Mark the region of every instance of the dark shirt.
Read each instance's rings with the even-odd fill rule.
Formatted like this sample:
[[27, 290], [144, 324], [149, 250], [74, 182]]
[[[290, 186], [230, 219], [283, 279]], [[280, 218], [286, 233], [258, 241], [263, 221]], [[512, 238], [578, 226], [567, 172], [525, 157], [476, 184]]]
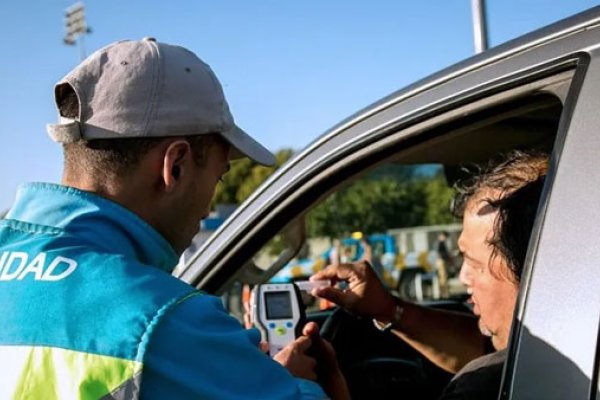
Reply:
[[503, 368], [506, 357], [506, 350], [502, 350], [478, 358], [470, 362], [458, 372], [450, 382], [444, 391], [440, 399], [441, 400], [496, 400], [499, 394]]

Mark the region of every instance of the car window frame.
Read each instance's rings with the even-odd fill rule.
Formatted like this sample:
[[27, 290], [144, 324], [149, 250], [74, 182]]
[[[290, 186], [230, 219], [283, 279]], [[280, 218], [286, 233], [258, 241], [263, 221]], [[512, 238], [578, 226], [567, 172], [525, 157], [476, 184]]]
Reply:
[[[414, 140], [420, 141], [425, 140], [419, 135], [458, 118], [463, 114], [465, 106], [472, 112], [506, 100], [507, 93], [532, 90], [531, 85], [544, 79], [575, 68], [578, 58], [573, 56], [569, 56], [500, 77], [490, 82], [463, 90], [451, 97], [446, 97], [435, 103], [429, 103], [429, 108], [421, 108], [410, 115], [401, 114], [394, 118], [387, 118], [383, 124], [377, 117], [352, 127], [359, 133], [349, 134], [347, 130], [332, 138], [346, 143], [338, 143], [325, 149], [320, 149], [321, 153], [317, 160], [311, 158], [309, 153], [305, 158], [305, 174], [287, 185], [285, 189], [297, 195], [296, 191], [310, 180], [315, 181], [327, 188], [322, 190], [321, 196], [326, 195], [328, 188], [336, 186], [326, 182], [347, 179], [370, 166], [372, 167], [393, 157], [398, 150], [398, 146], [390, 146], [394, 141], [402, 147], [410, 147]], [[196, 286], [220, 294], [218, 288], [210, 283], [216, 271], [212, 268], [199, 278], [185, 269], [182, 278]], [[273, 201], [274, 193], [266, 199], [258, 193], [240, 207], [246, 207], [254, 201], [263, 214], [259, 219], [263, 221], [267, 219], [265, 214], [274, 214], [272, 209], [266, 210], [265, 204]], [[232, 240], [224, 254], [240, 252], [238, 240]], [[252, 238], [259, 226], [252, 225], [250, 229], [235, 236]], [[266, 186], [277, 186], [276, 178], [286, 173], [283, 171], [267, 182]], [[261, 242], [266, 242], [263, 236], [272, 236], [272, 232], [259, 234]], [[284, 220], [274, 224], [280, 227], [288, 222]], [[232, 262], [240, 265], [241, 260], [236, 260]], [[208, 243], [202, 248], [209, 248]], [[353, 140], [345, 140], [350, 136]], [[245, 249], [246, 254], [251, 252]]]

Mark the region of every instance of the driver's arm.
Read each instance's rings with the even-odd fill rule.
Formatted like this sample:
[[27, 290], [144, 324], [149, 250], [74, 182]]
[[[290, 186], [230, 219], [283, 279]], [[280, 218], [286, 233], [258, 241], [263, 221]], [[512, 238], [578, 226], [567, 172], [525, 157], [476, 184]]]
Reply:
[[[436, 365], [451, 373], [456, 373], [465, 365], [472, 360], [483, 355], [486, 348], [485, 338], [481, 335], [477, 326], [477, 320], [471, 316], [466, 314], [429, 308], [396, 299], [401, 311], [400, 319], [392, 325], [392, 332], [408, 343]], [[383, 323], [390, 321], [392, 316], [378, 320]]]
[[393, 320], [398, 305], [402, 310], [401, 315], [392, 328], [393, 332], [404, 340], [435, 364], [444, 370], [454, 373], [470, 361], [485, 353], [485, 339], [479, 332], [476, 319], [468, 315], [452, 312], [426, 308], [394, 298], [384, 287], [368, 263], [363, 262], [348, 264], [332, 265], [312, 276], [311, 280], [331, 280], [334, 284], [340, 281], [346, 281], [348, 286], [343, 291], [333, 286], [314, 289], [312, 294], [329, 300], [356, 314], [373, 318], [384, 324]]

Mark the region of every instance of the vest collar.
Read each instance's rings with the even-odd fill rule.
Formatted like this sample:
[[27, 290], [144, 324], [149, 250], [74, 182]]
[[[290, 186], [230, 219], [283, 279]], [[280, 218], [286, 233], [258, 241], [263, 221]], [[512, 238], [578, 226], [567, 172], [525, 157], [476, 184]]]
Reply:
[[59, 228], [78, 237], [96, 243], [110, 253], [131, 257], [142, 263], [154, 266], [171, 273], [178, 261], [179, 256], [162, 235], [138, 216], [121, 205], [92, 193], [61, 185], [46, 183], [29, 183], [19, 187], [15, 204], [4, 218], [18, 220], [34, 224]]

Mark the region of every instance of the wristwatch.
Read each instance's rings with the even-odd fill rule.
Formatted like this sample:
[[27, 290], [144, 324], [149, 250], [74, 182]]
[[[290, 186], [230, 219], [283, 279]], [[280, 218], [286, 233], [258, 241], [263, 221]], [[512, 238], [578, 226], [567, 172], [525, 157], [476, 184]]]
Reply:
[[373, 323], [376, 328], [384, 333], [392, 329], [391, 328], [399, 323], [403, 313], [404, 309], [399, 302], [397, 302], [391, 319], [388, 323], [384, 324], [373, 318]]

